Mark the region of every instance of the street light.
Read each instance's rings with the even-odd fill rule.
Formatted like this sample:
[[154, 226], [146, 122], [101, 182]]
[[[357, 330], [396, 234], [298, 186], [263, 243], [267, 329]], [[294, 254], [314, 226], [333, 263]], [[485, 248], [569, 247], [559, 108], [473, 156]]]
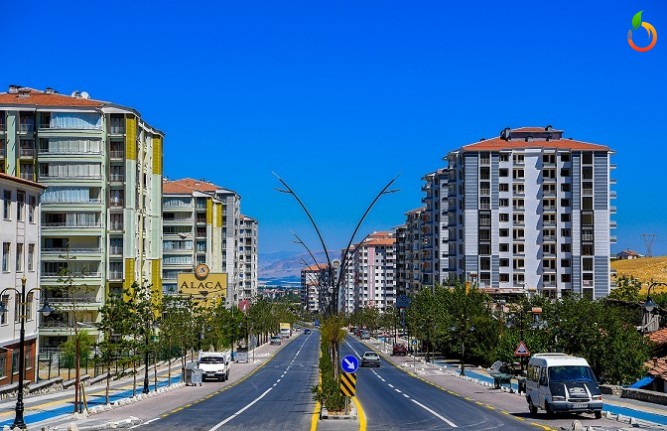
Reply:
[[[462, 348], [461, 360], [460, 375], [465, 377], [465, 362], [464, 358], [465, 354], [465, 340], [467, 335], [466, 332], [473, 333], [476, 329], [475, 325], [471, 325], [467, 330], [465, 328], [460, 332], [461, 336], [461, 350]], [[454, 325], [450, 327], [450, 331], [454, 332], [458, 332], [458, 326]], [[468, 319], [466, 319], [466, 324], [463, 326], [467, 326]]]
[[654, 310], [658, 305], [654, 302], [651, 296], [651, 290], [658, 286], [667, 286], [667, 283], [663, 282], [655, 282], [651, 280], [650, 284], [647, 291], [647, 298], [645, 302], [642, 307], [645, 313], [644, 314], [646, 317], [645, 323], [643, 326], [644, 333], [649, 332], [649, 325], [653, 322], [649, 320], [651, 315]]
[[[24, 275], [21, 279], [22, 286], [20, 291], [12, 287], [6, 288], [0, 292], [0, 299], [6, 291], [11, 290], [20, 295], [19, 310], [20, 329], [19, 360], [19, 382], [17, 400], [15, 409], [16, 413], [12, 428], [28, 429], [24, 419], [24, 411], [23, 394], [24, 384], [25, 362], [25, 323], [27, 311], [26, 297], [36, 290], [41, 291], [41, 288], [33, 288], [26, 292], [26, 278]], [[45, 301], [44, 305], [37, 311], [45, 316], [47, 316], [55, 310]], [[2, 301], [0, 301], [0, 314], [6, 313], [8, 310]]]

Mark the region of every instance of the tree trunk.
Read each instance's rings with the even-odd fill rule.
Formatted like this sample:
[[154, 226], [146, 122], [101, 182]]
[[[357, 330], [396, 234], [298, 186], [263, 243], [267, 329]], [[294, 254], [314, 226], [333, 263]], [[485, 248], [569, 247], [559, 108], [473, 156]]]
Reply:
[[158, 382], [157, 381], [157, 354], [155, 354], [154, 359], [154, 381], [154, 390], [157, 391]]
[[136, 358], [134, 354], [133, 355], [133, 360], [132, 358], [133, 366], [133, 397], [136, 396], [137, 380], [137, 375]]
[[168, 358], [168, 386], [171, 386], [171, 356], [169, 353]]
[[[77, 332], [75, 328], [75, 371], [74, 408], [74, 413], [78, 412], [79, 401], [80, 381], [80, 340], [78, 336], [78, 330]], [[76, 329], [76, 321], [75, 323], [75, 327]]]
[[109, 405], [110, 397], [110, 385], [111, 375], [110, 371], [111, 367], [111, 363], [109, 360], [107, 363], [106, 389], [105, 387], [105, 404]]

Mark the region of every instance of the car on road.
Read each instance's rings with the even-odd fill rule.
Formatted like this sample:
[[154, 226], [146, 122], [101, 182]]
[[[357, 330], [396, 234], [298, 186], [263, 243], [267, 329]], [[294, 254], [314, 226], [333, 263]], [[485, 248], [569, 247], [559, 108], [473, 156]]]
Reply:
[[311, 334], [311, 330], [309, 329], [305, 329], [304, 332], [304, 334], [309, 335], [307, 334]]
[[272, 336], [270, 340], [270, 344], [273, 345], [280, 345], [282, 344], [282, 340], [280, 336]]
[[376, 367], [380, 367], [380, 358], [378, 354], [372, 351], [368, 351], [363, 353], [362, 357], [361, 366], [364, 367], [369, 367], [373, 366]]
[[405, 344], [401, 343], [397, 343], [393, 345], [392, 355], [395, 356], [406, 356], [408, 352], [407, 346]]
[[360, 334], [360, 338], [363, 340], [368, 340], [372, 337], [370, 337], [370, 332], [366, 330], [362, 330]]

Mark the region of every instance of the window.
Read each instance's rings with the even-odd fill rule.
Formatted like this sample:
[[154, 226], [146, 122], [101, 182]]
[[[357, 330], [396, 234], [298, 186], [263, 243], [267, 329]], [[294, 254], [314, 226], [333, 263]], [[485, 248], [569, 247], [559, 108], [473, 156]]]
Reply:
[[543, 244], [542, 247], [543, 254], [556, 254], [556, 245], [554, 244]]
[[564, 207], [569, 207], [571, 206], [571, 202], [570, 199], [561, 199], [561, 206]]
[[499, 199], [499, 207], [508, 207], [509, 205], [509, 199], [503, 198], [504, 199]]
[[513, 184], [513, 193], [519, 195], [523, 195], [525, 192], [525, 188], [524, 184], [519, 183], [517, 184]]
[[524, 254], [525, 252], [525, 247], [523, 243], [514, 243], [513, 246], [513, 253], [516, 254]]
[[11, 243], [4, 242], [3, 245], [2, 267], [2, 271], [5, 272], [9, 272], [10, 251]]
[[[26, 319], [29, 320], [33, 320], [33, 316], [34, 296], [34, 292], [30, 292], [26, 297]], [[30, 356], [27, 353], [26, 356]]]
[[516, 209], [523, 209], [524, 207], [524, 199], [513, 199], [513, 208]]
[[514, 154], [513, 157], [513, 162], [516, 164], [523, 164], [524, 162], [524, 155], [522, 154]]
[[561, 183], [561, 191], [564, 192], [570, 192], [571, 190], [571, 184], [567, 183], [563, 183], [562, 185]]
[[499, 246], [499, 251], [502, 252], [508, 252], [509, 250], [509, 244], [507, 243], [500, 243]]
[[0, 378], [4, 378], [6, 375], [6, 360], [7, 356], [5, 351], [1, 351], [3, 352], [0, 352]]
[[554, 164], [555, 162], [555, 154], [546, 154], [544, 155], [543, 156], [543, 163], [548, 164]]
[[505, 213], [500, 213], [499, 216], [499, 221], [502, 222], [508, 222], [509, 220], [509, 214]]
[[36, 197], [34, 196], [29, 196], [28, 220], [31, 223], [35, 223], [35, 215], [36, 201]]
[[508, 237], [509, 235], [509, 229], [500, 229], [499, 232], [499, 236], [502, 237]]
[[561, 177], [568, 177], [572, 174], [571, 173], [570, 169], [564, 168], [562, 169], [561, 170]]
[[23, 257], [24, 245], [20, 243], [17, 243], [16, 248], [16, 272], [18, 273], [23, 272]]
[[523, 273], [517, 273], [513, 274], [513, 280], [515, 285], [524, 285], [525, 283], [525, 277]]
[[524, 264], [525, 266], [524, 259], [519, 259], [515, 258], [513, 261], [513, 268], [516, 269], [524, 269]]
[[561, 214], [561, 222], [570, 222], [571, 220], [571, 214], [567, 213], [563, 213], [565, 214]]
[[22, 221], [24, 220], [25, 198], [25, 193], [21, 191], [17, 191], [17, 219], [18, 221]]
[[513, 214], [513, 221], [515, 225], [524, 225], [525, 222], [525, 218], [524, 214]]
[[571, 263], [570, 259], [561, 259], [561, 267], [563, 268], [567, 268], [571, 267]]
[[502, 168], [500, 169], [499, 170], [499, 176], [502, 177], [508, 177], [509, 173], [507, 168]]
[[561, 236], [566, 237], [570, 237], [571, 235], [571, 230], [566, 228], [562, 229], [561, 230]]
[[17, 374], [19, 370], [19, 350], [17, 349], [12, 352], [12, 374]]
[[513, 232], [513, 239], [523, 239], [524, 237], [524, 229], [514, 229]]
[[[8, 323], [8, 321], [7, 317], [8, 313], [0, 313], [0, 325], [4, 325]], [[2, 304], [7, 308], [8, 307], [9, 299], [9, 295], [3, 295], [1, 299]], [[1, 357], [2, 353], [0, 353]]]
[[522, 169], [513, 169], [513, 179], [523, 179], [524, 177], [524, 170]]
[[499, 260], [499, 266], [502, 267], [509, 267], [509, 259], [505, 258]]
[[572, 252], [571, 251], [571, 244], [561, 244], [561, 252], [566, 253]]
[[561, 154], [561, 161], [564, 162], [570, 162], [571, 159], [570, 154]]
[[571, 281], [571, 274], [561, 274], [561, 282], [566, 283], [570, 283]]
[[3, 207], [3, 215], [4, 219], [8, 220], [10, 219], [12, 194], [10, 190], [6, 190], [4, 191], [3, 200], [4, 198]]
[[592, 210], [593, 208], [593, 199], [590, 197], [583, 197], [582, 202], [582, 210]]
[[592, 153], [590, 152], [583, 152], [582, 155], [582, 164], [592, 164]]
[[508, 192], [509, 190], [509, 184], [505, 183], [500, 183], [499, 186], [499, 191], [502, 192]]
[[34, 257], [35, 244], [29, 244], [28, 251], [28, 271], [34, 271], [34, 261], [35, 261]]

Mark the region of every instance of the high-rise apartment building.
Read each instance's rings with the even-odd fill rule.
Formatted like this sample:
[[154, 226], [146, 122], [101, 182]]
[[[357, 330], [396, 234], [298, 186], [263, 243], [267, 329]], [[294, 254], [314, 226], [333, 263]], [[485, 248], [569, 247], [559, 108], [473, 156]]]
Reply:
[[554, 298], [572, 293], [594, 298], [605, 297], [610, 289], [610, 244], [616, 240], [609, 232], [616, 227], [610, 216], [616, 212], [610, 202], [615, 198], [610, 173], [615, 167], [610, 161], [613, 152], [606, 146], [563, 138], [563, 131], [547, 128], [527, 127], [503, 130], [500, 136], [464, 146], [447, 154], [447, 167], [425, 178], [427, 217], [425, 222], [432, 227], [427, 231], [430, 262], [424, 268], [432, 273], [424, 282], [442, 283], [451, 278], [478, 283], [480, 287], [504, 293], [526, 293], [537, 292]]
[[[10, 85], [9, 92], [0, 94], [0, 126], [5, 133], [0, 138], [2, 153], [2, 170], [10, 175], [38, 182], [48, 187], [42, 196], [40, 286], [48, 290], [49, 300], [59, 307], [59, 311], [44, 319], [40, 325], [40, 344], [48, 348], [57, 346], [74, 333], [73, 325], [78, 325], [92, 335], [99, 335], [94, 323], [109, 291], [119, 291], [135, 282], [151, 284], [156, 291], [161, 291], [162, 223], [161, 198], [163, 143], [164, 134], [144, 121], [134, 109], [90, 98], [86, 92], [75, 92], [70, 95], [59, 94], [51, 88], [44, 91]], [[69, 268], [72, 284], [62, 282], [62, 269]]]
[[257, 292], [257, 251], [258, 225], [257, 220], [240, 214], [240, 196], [235, 192], [203, 180], [183, 179], [172, 181], [165, 181], [163, 185], [164, 255], [163, 277], [165, 293], [178, 293], [177, 274], [183, 272], [192, 272], [197, 264], [205, 263], [212, 273], [226, 273], [228, 281], [226, 300], [228, 306], [237, 305], [240, 300], [253, 298]]
[[239, 291], [242, 299], [251, 299], [257, 297], [258, 279], [258, 273], [257, 269], [258, 259], [258, 223], [256, 219], [241, 214], [239, 230], [239, 284], [240, 282]]
[[419, 291], [423, 285], [422, 266], [429, 260], [424, 258], [424, 254], [428, 249], [424, 239], [424, 233], [425, 225], [424, 220], [426, 208], [422, 207], [411, 210], [406, 213], [406, 223], [395, 230], [396, 234], [396, 285], [397, 295], [407, 295]]
[[359, 243], [355, 245], [352, 259], [352, 266], [354, 273], [354, 310], [365, 307], [376, 307], [382, 312], [394, 305], [396, 296], [396, 259], [396, 243], [395, 232], [375, 232], [367, 236]]
[[328, 264], [315, 264], [310, 266], [306, 267], [301, 270], [301, 278], [300, 295], [302, 304], [305, 310], [314, 313], [325, 311], [320, 309], [320, 290], [326, 287], [329, 276]]
[[[20, 295], [16, 293], [22, 289], [22, 277], [26, 278], [26, 292], [39, 287], [40, 259], [40, 195], [43, 191], [44, 187], [36, 183], [0, 173], [0, 206], [2, 213], [0, 220], [0, 242], [2, 257], [0, 276], [0, 291], [4, 291], [0, 299], [7, 312], [0, 314], [0, 386], [18, 382], [20, 345]], [[25, 315], [25, 353], [26, 369], [25, 376], [28, 381], [34, 381], [36, 377], [36, 363], [38, 342], [38, 312], [41, 295], [40, 291], [33, 291], [26, 296]], [[0, 136], [5, 132], [1, 129]]]

